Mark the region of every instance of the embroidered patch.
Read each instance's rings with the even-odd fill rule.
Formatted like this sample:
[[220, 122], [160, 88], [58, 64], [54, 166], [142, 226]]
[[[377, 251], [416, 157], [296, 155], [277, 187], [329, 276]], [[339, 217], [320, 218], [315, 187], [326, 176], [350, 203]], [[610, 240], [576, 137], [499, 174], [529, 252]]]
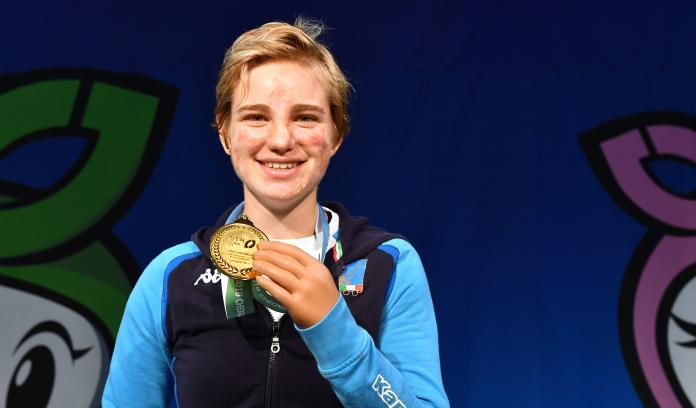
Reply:
[[338, 281], [339, 285], [339, 291], [345, 295], [352, 294], [354, 297], [363, 292], [363, 285], [365, 272], [367, 263], [367, 259], [362, 259], [353, 262], [346, 266], [346, 267], [339, 277]]

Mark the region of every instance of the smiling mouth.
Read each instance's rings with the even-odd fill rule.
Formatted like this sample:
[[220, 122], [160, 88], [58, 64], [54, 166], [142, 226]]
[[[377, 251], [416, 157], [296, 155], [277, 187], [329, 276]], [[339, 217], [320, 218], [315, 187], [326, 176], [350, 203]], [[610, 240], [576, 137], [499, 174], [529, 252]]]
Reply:
[[291, 169], [296, 167], [302, 163], [299, 162], [262, 162], [262, 166], [263, 165], [268, 168], [277, 169]]

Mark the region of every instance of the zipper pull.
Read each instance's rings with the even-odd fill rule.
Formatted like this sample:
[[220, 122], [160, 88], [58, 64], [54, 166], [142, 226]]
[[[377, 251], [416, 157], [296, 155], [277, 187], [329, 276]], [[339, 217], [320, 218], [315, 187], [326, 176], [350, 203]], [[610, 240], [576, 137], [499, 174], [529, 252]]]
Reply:
[[279, 322], [274, 321], [273, 326], [273, 334], [271, 346], [271, 349], [270, 349], [273, 354], [277, 354], [280, 350], [279, 335], [279, 326], [280, 326]]

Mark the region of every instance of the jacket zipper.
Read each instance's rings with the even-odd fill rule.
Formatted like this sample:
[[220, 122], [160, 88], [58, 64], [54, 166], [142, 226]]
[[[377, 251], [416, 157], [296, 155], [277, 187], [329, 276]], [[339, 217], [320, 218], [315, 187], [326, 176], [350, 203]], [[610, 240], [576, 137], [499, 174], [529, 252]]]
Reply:
[[269, 408], [272, 406], [273, 394], [275, 388], [276, 366], [278, 355], [280, 351], [280, 341], [279, 336], [280, 324], [280, 320], [276, 321], [274, 318], [272, 328], [272, 339], [269, 354], [267, 368], [267, 373], [265, 395], [265, 402], [264, 407]]
[[[275, 320], [268, 310], [266, 310], [267, 316], [271, 318], [272, 322], [272, 337], [267, 366], [267, 370], [264, 408], [272, 408], [273, 396], [275, 387], [276, 369], [278, 354], [280, 351], [280, 341], [279, 334], [281, 322], [285, 317], [284, 314], [279, 320]], [[342, 259], [340, 259], [333, 269], [338, 269], [338, 275], [345, 269], [345, 265]]]

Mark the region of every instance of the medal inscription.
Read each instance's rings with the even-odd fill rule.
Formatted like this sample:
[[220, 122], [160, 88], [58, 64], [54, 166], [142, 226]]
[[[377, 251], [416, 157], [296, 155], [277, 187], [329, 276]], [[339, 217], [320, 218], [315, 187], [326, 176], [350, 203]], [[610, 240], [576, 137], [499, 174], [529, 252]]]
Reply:
[[268, 241], [266, 235], [252, 224], [246, 216], [242, 216], [237, 220], [220, 228], [216, 231], [211, 239], [210, 246], [211, 257], [219, 271], [234, 279], [238, 279], [247, 280], [252, 279], [258, 274], [253, 270], [252, 263], [252, 255], [256, 252], [258, 242], [264, 241]]

